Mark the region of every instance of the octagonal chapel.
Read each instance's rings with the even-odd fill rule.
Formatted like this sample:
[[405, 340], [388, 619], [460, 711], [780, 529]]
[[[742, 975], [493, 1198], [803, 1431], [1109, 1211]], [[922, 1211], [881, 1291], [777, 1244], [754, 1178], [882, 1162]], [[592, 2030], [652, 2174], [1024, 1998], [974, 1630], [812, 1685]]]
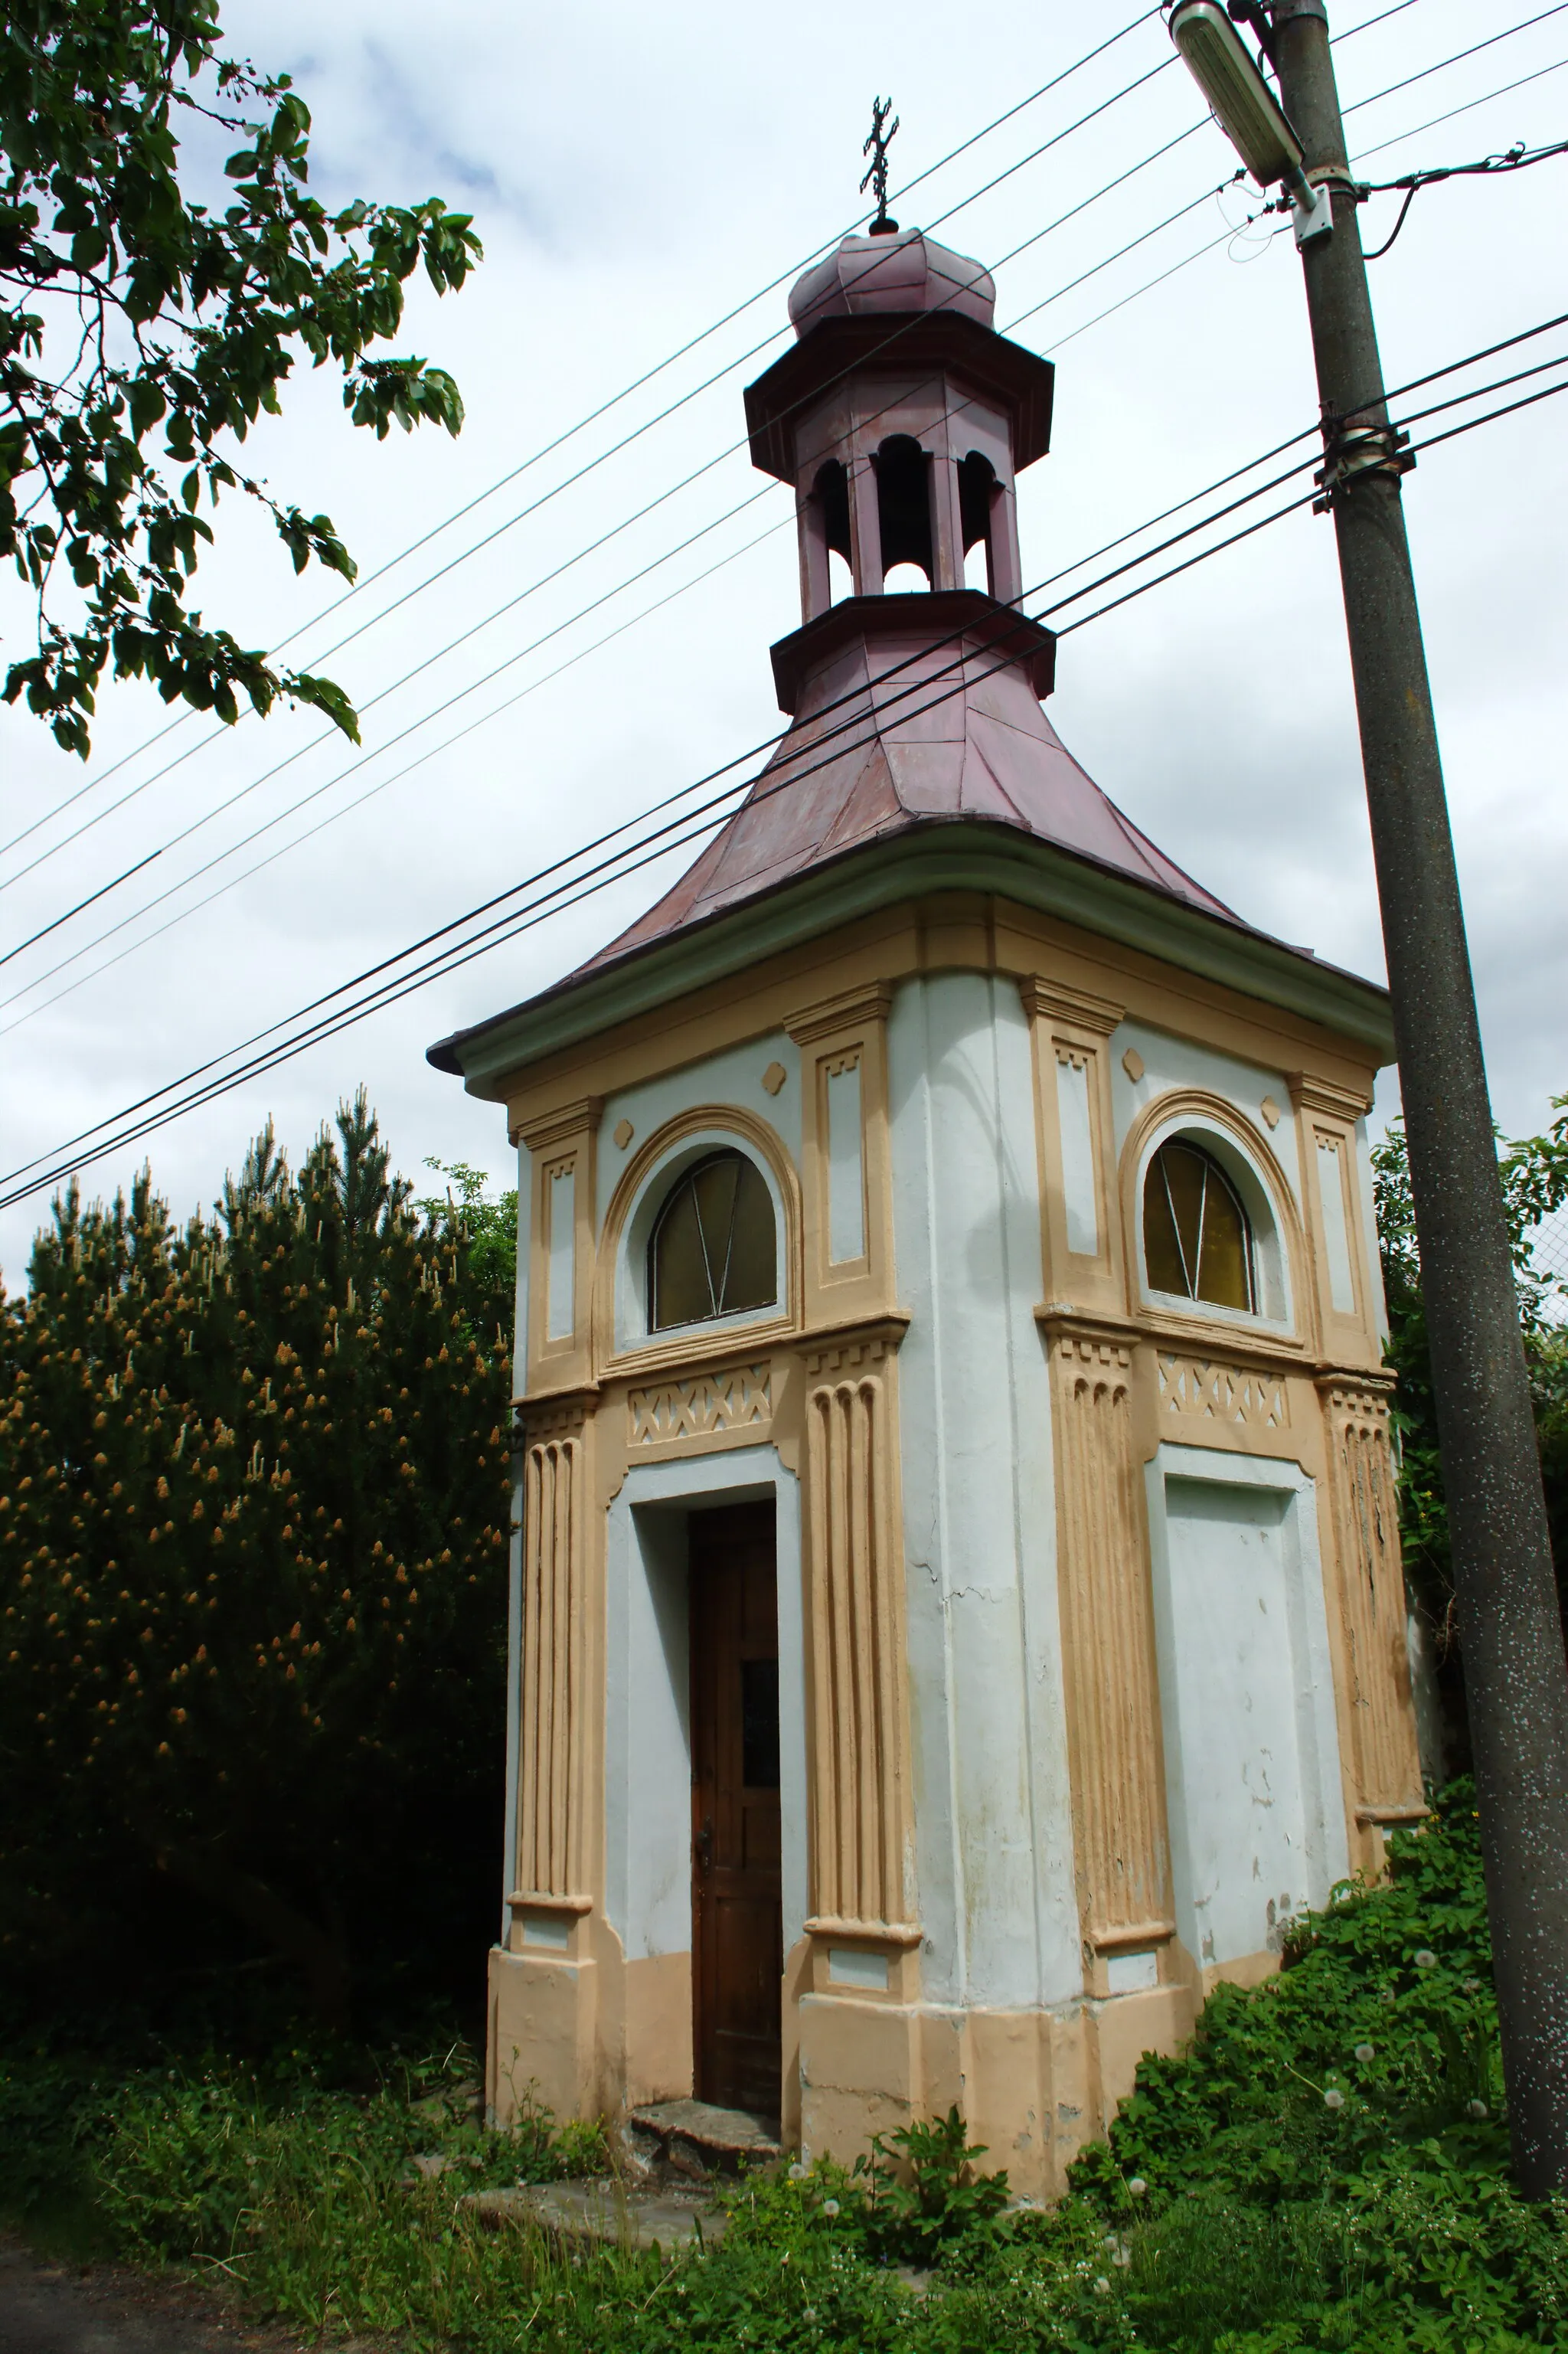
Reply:
[[1274, 1971], [1291, 1916], [1382, 1857], [1382, 1827], [1421, 1812], [1364, 1115], [1393, 1043], [1383, 991], [1252, 928], [1163, 855], [1085, 774], [1045, 719], [1054, 641], [1022, 613], [1014, 478], [1048, 449], [1053, 368], [995, 332], [990, 275], [917, 232], [847, 239], [790, 296], [796, 342], [746, 393], [754, 462], [795, 489], [803, 621], [771, 651], [787, 733], [743, 804], [659, 905], [579, 971], [430, 1051], [505, 1115], [520, 1157], [514, 1516], [503, 1930], [491, 1958], [487, 2099], [503, 2123], [530, 2087], [560, 2115], [595, 2116], [689, 2095], [779, 2123], [787, 2145], [850, 2160], [875, 2131], [957, 2105], [1017, 2190], [1045, 2197], [1129, 2089], [1139, 2055], [1178, 2046], [1214, 1984]]

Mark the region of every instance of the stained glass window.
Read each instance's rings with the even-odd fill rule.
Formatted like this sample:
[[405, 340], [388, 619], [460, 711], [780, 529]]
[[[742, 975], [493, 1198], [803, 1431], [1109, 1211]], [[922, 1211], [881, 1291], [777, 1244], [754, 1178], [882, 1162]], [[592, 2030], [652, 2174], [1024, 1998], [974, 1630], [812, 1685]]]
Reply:
[[1161, 1147], [1150, 1164], [1144, 1192], [1144, 1240], [1148, 1280], [1153, 1290], [1256, 1313], [1256, 1286], [1251, 1224], [1233, 1184], [1215, 1161], [1192, 1142], [1174, 1140]]
[[660, 1211], [649, 1246], [650, 1325], [662, 1329], [772, 1305], [778, 1295], [776, 1229], [772, 1201], [760, 1172], [744, 1154], [727, 1150], [701, 1161], [680, 1177]]

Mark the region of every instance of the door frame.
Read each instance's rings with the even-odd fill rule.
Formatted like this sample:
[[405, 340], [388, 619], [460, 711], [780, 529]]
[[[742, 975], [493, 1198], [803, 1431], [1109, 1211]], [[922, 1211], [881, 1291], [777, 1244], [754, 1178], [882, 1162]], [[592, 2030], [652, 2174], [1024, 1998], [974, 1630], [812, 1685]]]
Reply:
[[[783, 1963], [803, 1936], [808, 1907], [806, 1671], [800, 1479], [770, 1444], [758, 1444], [631, 1467], [607, 1515], [607, 1714], [605, 1764], [606, 1915], [630, 1964], [654, 1956], [683, 1956], [690, 1971], [693, 1947], [689, 1621], [686, 1514], [710, 1506], [773, 1500], [779, 1621], [782, 1925]], [[791, 2038], [785, 2032], [786, 2068]]]

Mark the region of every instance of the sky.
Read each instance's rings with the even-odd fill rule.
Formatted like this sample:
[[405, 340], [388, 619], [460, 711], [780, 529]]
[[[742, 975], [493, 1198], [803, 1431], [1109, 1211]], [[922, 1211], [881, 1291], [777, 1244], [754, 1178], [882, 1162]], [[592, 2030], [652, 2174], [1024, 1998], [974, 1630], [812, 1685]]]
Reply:
[[[999, 326], [1058, 361], [1053, 450], [1019, 485], [1025, 581], [1039, 582], [1311, 424], [1317, 408], [1298, 260], [1231, 176], [1235, 163], [1152, 15], [1056, 88], [1033, 96], [1136, 11], [997, 0], [980, 20], [923, 0], [844, 10], [816, 0], [761, 17], [695, 0], [671, 13], [587, 0], [567, 10], [388, 0], [229, 0], [228, 46], [293, 78], [313, 112], [312, 185], [327, 203], [440, 196], [474, 215], [487, 259], [455, 298], [415, 285], [397, 345], [451, 370], [468, 408], [462, 437], [355, 431], [329, 374], [302, 367], [244, 456], [281, 498], [333, 516], [367, 584], [339, 611], [328, 575], [295, 576], [269, 526], [231, 498], [191, 597], [212, 621], [340, 680], [364, 715], [361, 751], [291, 710], [226, 731], [171, 715], [143, 687], [105, 685], [86, 769], [23, 712], [0, 710], [0, 838], [27, 837], [0, 855], [0, 956], [101, 889], [94, 905], [0, 967], [0, 1161], [7, 1171], [233, 1045], [776, 731], [768, 647], [800, 620], [790, 498], [746, 456], [741, 387], [786, 346], [786, 291], [798, 268], [867, 214], [857, 188], [873, 96], [895, 99], [894, 212], [997, 270]], [[1094, 778], [1160, 845], [1257, 927], [1381, 978], [1381, 939], [1330, 525], [1304, 511], [1062, 640], [1051, 718]], [[1539, 1129], [1568, 1082], [1563, 743], [1568, 735], [1568, 398], [1527, 408], [1424, 455], [1404, 491], [1497, 1117], [1510, 1135]], [[429, 1042], [544, 988], [621, 929], [695, 854], [690, 848], [633, 875], [150, 1137], [83, 1165], [90, 1194], [126, 1186], [144, 1156], [178, 1215], [211, 1202], [268, 1117], [292, 1155], [363, 1082], [402, 1169], [461, 1161], [508, 1178], [504, 1115], [425, 1063]], [[1335, 0], [1336, 59], [1356, 167], [1370, 181], [1568, 136], [1568, 8], [1446, 1]], [[1397, 386], [1542, 321], [1562, 305], [1566, 156], [1510, 176], [1427, 188], [1372, 278], [1387, 379]], [[1403, 413], [1568, 349], [1563, 329], [1398, 405]], [[0, 1212], [0, 1272], [16, 1288], [48, 1199]], [[28, 652], [26, 603], [0, 587], [5, 656]], [[1426, 421], [1418, 439], [1555, 379], [1549, 374]], [[1393, 229], [1399, 197], [1380, 195], [1362, 215], [1369, 248]]]

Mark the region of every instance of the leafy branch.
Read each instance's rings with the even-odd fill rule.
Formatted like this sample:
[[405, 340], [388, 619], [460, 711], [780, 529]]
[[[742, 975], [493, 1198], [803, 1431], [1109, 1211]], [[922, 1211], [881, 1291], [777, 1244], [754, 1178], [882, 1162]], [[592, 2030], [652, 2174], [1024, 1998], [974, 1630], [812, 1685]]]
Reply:
[[[357, 741], [356, 715], [340, 685], [300, 670], [278, 669], [186, 604], [186, 588], [214, 528], [199, 510], [234, 488], [265, 506], [297, 572], [313, 561], [351, 581], [356, 567], [328, 516], [281, 503], [224, 452], [265, 415], [276, 415], [297, 355], [340, 371], [350, 421], [377, 434], [431, 422], [459, 432], [463, 406], [454, 379], [422, 358], [367, 355], [399, 332], [408, 281], [421, 268], [439, 295], [460, 288], [482, 251], [471, 220], [433, 196], [412, 207], [355, 202], [332, 214], [308, 192], [310, 111], [289, 80], [219, 57], [217, 0], [22, 0], [0, 25], [0, 548], [36, 598], [37, 652], [10, 664], [3, 693], [45, 719], [62, 747], [86, 757], [101, 676], [150, 678], [163, 697], [235, 721], [241, 695], [261, 715], [281, 695], [318, 709]], [[244, 139], [224, 167], [234, 195], [221, 213], [187, 197], [178, 180], [180, 117], [198, 117]], [[63, 573], [78, 593], [68, 620], [57, 610]]]

